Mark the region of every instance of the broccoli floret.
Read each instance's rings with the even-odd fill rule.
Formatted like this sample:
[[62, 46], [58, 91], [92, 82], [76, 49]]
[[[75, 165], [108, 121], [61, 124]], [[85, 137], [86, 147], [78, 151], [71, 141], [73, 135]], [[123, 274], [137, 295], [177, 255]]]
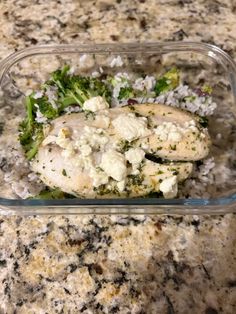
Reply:
[[48, 81], [47, 80], [43, 86], [52, 85], [57, 86], [60, 91], [64, 93], [67, 85], [69, 75], [68, 73], [70, 69], [70, 67], [69, 65], [65, 65], [62, 69], [59, 69], [53, 72], [51, 75], [50, 79]]
[[36, 154], [38, 150], [38, 148], [42, 142], [44, 138], [44, 136], [43, 131], [41, 127], [37, 127], [39, 128], [35, 128], [35, 131], [33, 136], [32, 137], [30, 144], [27, 148], [26, 156], [28, 160], [31, 160]]
[[79, 75], [75, 75], [71, 76], [68, 72], [69, 70], [69, 66], [65, 66], [63, 69], [52, 72], [51, 79], [44, 84], [45, 89], [49, 85], [57, 86], [59, 99], [58, 98], [59, 109], [59, 113], [63, 112], [65, 108], [71, 105], [78, 105], [82, 107], [84, 102], [92, 97], [101, 96], [105, 98], [108, 103], [112, 102], [111, 101], [111, 92], [108, 86], [103, 82], [100, 79], [88, 77], [84, 77]]
[[58, 109], [53, 107], [52, 105], [48, 100], [46, 96], [41, 97], [43, 98], [37, 99], [33, 99], [31, 100], [34, 106], [35, 111], [39, 110], [43, 116], [49, 119], [54, 119], [59, 116], [59, 111]]
[[27, 159], [29, 160], [33, 158], [37, 152], [39, 146], [43, 140], [44, 136], [43, 137], [43, 132], [42, 125], [41, 125], [35, 121], [35, 109], [32, 100], [31, 96], [27, 96], [26, 99], [26, 103], [27, 115], [26, 117], [19, 126], [19, 139], [22, 146], [26, 154]]
[[207, 128], [209, 123], [208, 118], [203, 116], [199, 116], [199, 120], [198, 118], [199, 123], [203, 128]]
[[111, 88], [113, 88], [120, 84], [121, 84], [118, 97], [117, 97], [119, 100], [128, 99], [136, 96], [136, 92], [138, 91], [134, 91], [128, 78], [124, 76], [113, 77], [111, 76], [107, 78], [108, 83], [111, 84]]
[[135, 96], [132, 87], [121, 87], [120, 90], [118, 98], [119, 100], [132, 98], [133, 97]]
[[162, 93], [166, 92], [175, 88], [179, 85], [179, 70], [175, 68], [173, 68], [167, 72], [159, 79], [157, 81], [155, 85], [154, 90], [157, 96], [161, 94]]
[[109, 104], [111, 101], [111, 92], [108, 87], [103, 82], [96, 78], [83, 77], [76, 75], [78, 76], [68, 77], [68, 80], [66, 88], [64, 92], [64, 95], [60, 95], [59, 101], [62, 106], [61, 109], [63, 109], [69, 105], [77, 104], [83, 107], [83, 103], [87, 100], [93, 97], [100, 96], [104, 97]]
[[27, 116], [20, 124], [20, 142], [23, 146], [27, 145], [31, 138], [33, 133], [34, 118], [33, 115], [33, 105], [29, 96], [26, 98], [25, 105], [26, 103], [26, 110]]

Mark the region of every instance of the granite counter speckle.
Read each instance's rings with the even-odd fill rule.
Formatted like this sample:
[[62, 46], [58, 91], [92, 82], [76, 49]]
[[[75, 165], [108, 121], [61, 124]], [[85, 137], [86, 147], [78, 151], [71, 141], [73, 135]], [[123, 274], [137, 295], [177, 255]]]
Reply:
[[[231, 215], [208, 217], [210, 216], [161, 216], [82, 216], [0, 217], [0, 313], [36, 313], [148, 313], [194, 313], [199, 314], [236, 313], [236, 215]], [[28, 2], [21, 0], [8, 0], [0, 2], [0, 58], [4, 58], [15, 50], [31, 45], [47, 43], [98, 42], [114, 42], [170, 40], [193, 40], [215, 43], [236, 58], [236, 6], [235, 1], [150, 0], [85, 1], [81, 0], [50, 1], [36, 0]]]

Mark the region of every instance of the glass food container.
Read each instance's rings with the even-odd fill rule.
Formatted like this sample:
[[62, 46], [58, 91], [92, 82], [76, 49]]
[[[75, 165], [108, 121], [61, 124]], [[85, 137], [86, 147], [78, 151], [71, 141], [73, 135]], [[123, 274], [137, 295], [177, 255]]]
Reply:
[[[0, 214], [34, 215], [45, 214], [177, 214], [215, 214], [232, 212], [236, 211], [236, 146], [235, 142], [236, 122], [235, 118], [236, 108], [236, 66], [230, 56], [216, 46], [202, 43], [186, 42], [167, 42], [165, 43], [152, 43], [72, 45], [44, 46], [28, 48], [12, 54], [0, 63], [0, 128], [3, 133], [0, 139], [4, 136], [6, 123], [11, 117], [24, 116], [25, 108], [23, 100], [29, 89], [36, 89], [48, 76], [54, 70], [66, 64], [70, 64], [72, 68], [76, 68], [79, 73], [87, 75], [102, 68], [111, 73], [124, 72], [136, 72], [141, 74], [156, 75], [173, 66], [179, 68], [182, 76], [182, 80], [187, 82], [191, 87], [196, 87], [205, 83], [213, 86], [213, 99], [218, 105], [214, 114], [209, 120], [209, 131], [211, 135], [213, 144], [212, 156], [221, 160], [221, 164], [218, 168], [218, 173], [212, 175], [212, 194], [205, 195], [201, 198], [169, 199], [153, 198], [97, 199], [64, 199], [60, 200], [22, 199], [14, 199], [8, 195], [3, 179], [8, 157], [15, 152], [7, 146], [7, 139], [4, 149], [9, 150], [0, 161], [1, 172], [0, 209]], [[8, 128], [8, 138], [17, 138], [17, 126], [12, 124]], [[113, 58], [118, 56], [122, 58], [123, 64], [118, 68], [109, 66]], [[80, 61], [86, 59], [85, 63]]]

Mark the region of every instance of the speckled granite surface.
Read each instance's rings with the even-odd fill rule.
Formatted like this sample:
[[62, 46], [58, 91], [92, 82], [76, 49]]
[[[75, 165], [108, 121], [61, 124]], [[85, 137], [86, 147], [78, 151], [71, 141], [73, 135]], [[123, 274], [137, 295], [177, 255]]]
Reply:
[[[176, 217], [162, 216], [146, 217], [90, 216], [0, 217], [0, 313], [141, 313], [203, 313], [207, 314], [226, 313], [236, 313], [236, 215], [211, 217], [203, 216]], [[212, 1], [175, 0], [103, 1], [68, 0], [62, 1], [44, 1], [2, 0], [0, 4], [0, 58], [5, 57], [16, 49], [40, 43], [80, 42], [94, 41], [98, 42], [160, 40], [200, 40], [216, 44], [223, 48], [236, 58], [236, 4], [234, 0]]]

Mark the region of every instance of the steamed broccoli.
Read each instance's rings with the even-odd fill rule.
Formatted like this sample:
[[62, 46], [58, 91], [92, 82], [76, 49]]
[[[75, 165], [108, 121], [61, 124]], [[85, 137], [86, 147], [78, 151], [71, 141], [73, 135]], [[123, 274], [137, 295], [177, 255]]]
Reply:
[[101, 96], [105, 98], [109, 104], [111, 100], [111, 92], [107, 85], [102, 81], [96, 78], [85, 77], [78, 75], [72, 75], [74, 76], [69, 75], [69, 66], [65, 66], [65, 67], [52, 73], [51, 79], [44, 84], [45, 88], [48, 85], [56, 85], [58, 88], [58, 92], [59, 100], [58, 98], [59, 107], [59, 111], [63, 111], [67, 106], [76, 104], [82, 107], [84, 102], [92, 97]]
[[135, 92], [131, 85], [131, 83], [128, 77], [121, 73], [121, 74], [114, 76], [110, 76], [107, 78], [107, 82], [111, 85], [111, 89], [113, 89], [117, 86], [120, 85], [119, 91], [119, 95], [116, 97], [120, 100], [127, 99], [134, 97], [135, 97]]
[[179, 70], [175, 68], [173, 68], [167, 72], [159, 79], [157, 81], [155, 85], [154, 90], [157, 96], [158, 96], [162, 93], [166, 92], [175, 88], [179, 85]]
[[134, 94], [134, 92], [133, 88], [128, 86], [129, 87], [121, 87], [120, 90], [118, 98], [119, 100], [132, 98], [132, 97], [136, 96]]
[[43, 116], [48, 119], [54, 119], [59, 116], [59, 112], [58, 108], [54, 108], [52, 105], [44, 95], [42, 98], [35, 100], [36, 99], [32, 99], [32, 101], [35, 106], [36, 103], [36, 109], [38, 106], [38, 109]]
[[67, 86], [60, 98], [59, 101], [62, 106], [63, 110], [67, 105], [77, 104], [83, 107], [83, 103], [87, 100], [93, 97], [97, 96], [101, 96], [105, 98], [108, 103], [110, 103], [111, 99], [111, 92], [103, 82], [95, 78], [84, 77], [78, 76], [72, 76], [74, 77], [70, 77], [67, 83]]
[[42, 125], [36, 122], [35, 119], [35, 108], [33, 104], [32, 100], [30, 96], [26, 96], [26, 103], [27, 115], [25, 119], [20, 123], [19, 128], [19, 139], [22, 146], [26, 154], [27, 159], [29, 160], [33, 158], [37, 152], [39, 146], [43, 140], [43, 130]]

